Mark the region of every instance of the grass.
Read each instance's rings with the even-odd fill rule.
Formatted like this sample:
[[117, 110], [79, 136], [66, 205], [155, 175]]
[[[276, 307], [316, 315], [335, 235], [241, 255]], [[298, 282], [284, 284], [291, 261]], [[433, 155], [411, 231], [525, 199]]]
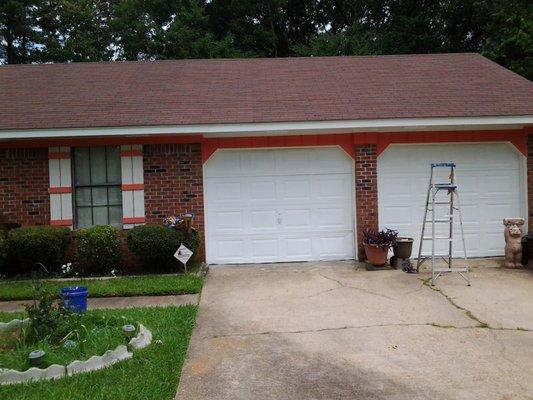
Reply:
[[122, 332], [122, 326], [126, 324], [136, 324], [136, 321], [114, 316], [110, 317], [105, 312], [95, 310], [80, 316], [73, 315], [72, 322], [61, 335], [63, 341], [67, 339], [75, 340], [76, 344], [75, 348], [65, 348], [62, 343], [53, 344], [47, 339], [27, 343], [24, 339], [6, 341], [0, 353], [0, 368], [9, 368], [24, 371], [30, 368], [28, 355], [32, 350], [40, 349], [45, 351], [41, 369], [53, 364], [66, 365], [75, 360], [85, 360], [94, 355], [100, 355], [109, 350], [115, 349], [118, 345], [128, 343]]
[[[199, 276], [191, 274], [185, 274], [181, 275], [152, 275], [132, 277], [124, 276], [106, 279], [89, 279], [66, 281], [61, 281], [47, 280], [42, 282], [44, 290], [54, 293], [59, 293], [60, 287], [71, 286], [87, 286], [89, 291], [89, 297], [99, 297], [165, 295], [190, 294], [199, 293], [203, 284], [203, 278]], [[31, 280], [21, 281], [8, 281], [0, 282], [0, 301], [31, 299], [33, 294], [33, 284]]]
[[[175, 394], [186, 354], [197, 311], [197, 306], [183, 306], [181, 307], [147, 308], [101, 311], [109, 317], [122, 317], [142, 323], [152, 331], [155, 340], [161, 340], [161, 344], [153, 343], [145, 349], [135, 351], [133, 359], [122, 362], [107, 369], [53, 381], [31, 383], [8, 386], [0, 386], [0, 398], [14, 400], [53, 400], [58, 399], [81, 400], [137, 400], [171, 400]], [[17, 316], [13, 314], [8, 320]], [[2, 318], [9, 317], [4, 314]]]

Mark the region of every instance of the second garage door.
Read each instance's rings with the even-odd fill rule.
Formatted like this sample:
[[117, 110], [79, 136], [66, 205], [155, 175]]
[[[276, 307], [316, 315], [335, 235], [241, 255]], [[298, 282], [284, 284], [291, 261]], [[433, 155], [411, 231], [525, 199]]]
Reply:
[[248, 263], [347, 259], [355, 258], [354, 224], [354, 191], [353, 160], [338, 148], [309, 148], [304, 149], [240, 150], [224, 150], [216, 152], [204, 167], [206, 231], [206, 258], [209, 263]]
[[[417, 256], [418, 246], [429, 175], [429, 163], [454, 161], [457, 165], [457, 179], [460, 190], [468, 257], [503, 256], [504, 244], [502, 219], [506, 217], [524, 216], [524, 184], [521, 170], [522, 156], [508, 144], [454, 144], [452, 145], [399, 145], [391, 146], [378, 158], [378, 182], [379, 220], [380, 226], [398, 229], [401, 235], [414, 237], [413, 258]], [[462, 247], [459, 242], [455, 242], [455, 256], [462, 256]], [[445, 243], [441, 241], [437, 246], [437, 252], [446, 252]], [[441, 171], [441, 178], [447, 178], [448, 171]]]

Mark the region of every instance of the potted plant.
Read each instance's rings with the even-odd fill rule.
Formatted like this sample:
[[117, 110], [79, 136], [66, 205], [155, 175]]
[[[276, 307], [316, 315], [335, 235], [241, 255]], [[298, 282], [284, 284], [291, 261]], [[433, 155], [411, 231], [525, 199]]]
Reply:
[[375, 266], [384, 266], [387, 261], [388, 250], [395, 244], [398, 233], [397, 231], [389, 229], [379, 231], [368, 229], [363, 230], [363, 243], [368, 263], [369, 263]]

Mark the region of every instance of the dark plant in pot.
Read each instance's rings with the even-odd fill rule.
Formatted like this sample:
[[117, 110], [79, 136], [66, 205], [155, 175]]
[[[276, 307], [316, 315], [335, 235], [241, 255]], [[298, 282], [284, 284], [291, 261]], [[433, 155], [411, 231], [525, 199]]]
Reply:
[[397, 231], [389, 229], [378, 231], [377, 230], [365, 229], [363, 232], [363, 242], [368, 263], [369, 263], [375, 266], [382, 266], [386, 264], [388, 251], [395, 243], [398, 233]]

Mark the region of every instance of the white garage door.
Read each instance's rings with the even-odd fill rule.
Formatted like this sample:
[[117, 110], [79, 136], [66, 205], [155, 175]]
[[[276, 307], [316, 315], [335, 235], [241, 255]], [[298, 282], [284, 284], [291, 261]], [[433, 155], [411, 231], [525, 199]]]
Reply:
[[[455, 162], [464, 224], [467, 252], [468, 257], [498, 256], [503, 255], [504, 244], [502, 219], [506, 217], [524, 216], [524, 185], [521, 170], [521, 156], [508, 144], [454, 144], [452, 145], [399, 145], [391, 146], [378, 158], [378, 183], [379, 221], [380, 227], [388, 227], [399, 230], [401, 236], [410, 236], [416, 239], [413, 249], [413, 257], [417, 256], [419, 240], [431, 162]], [[446, 241], [436, 241], [436, 251], [447, 253]], [[454, 241], [454, 256], [462, 256], [462, 246], [460, 241]], [[440, 181], [445, 181], [449, 174], [449, 169], [440, 169]], [[424, 249], [430, 251], [430, 241], [424, 241]], [[448, 214], [444, 206], [440, 206], [441, 215]], [[454, 227], [455, 232], [459, 232], [458, 222]], [[441, 229], [446, 229], [446, 224], [439, 224]]]
[[206, 220], [206, 255], [208, 263], [243, 263], [351, 259], [355, 257], [354, 230], [354, 190], [353, 161], [339, 148], [310, 148], [308, 149], [230, 150], [217, 151], [204, 167], [205, 208]]

